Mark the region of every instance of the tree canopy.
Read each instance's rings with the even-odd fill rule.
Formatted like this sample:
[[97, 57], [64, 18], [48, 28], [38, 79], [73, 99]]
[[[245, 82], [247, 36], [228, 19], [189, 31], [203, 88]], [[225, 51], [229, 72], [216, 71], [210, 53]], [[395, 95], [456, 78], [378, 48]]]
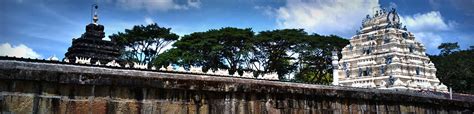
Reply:
[[179, 38], [179, 36], [171, 32], [171, 28], [160, 27], [156, 23], [143, 26], [145, 25], [137, 25], [130, 29], [125, 29], [125, 32], [119, 32], [115, 34], [110, 35], [111, 40], [115, 42], [122, 47], [122, 59], [129, 61], [139, 62], [143, 63], [147, 63], [151, 61], [167, 46], [171, 43]]
[[322, 36], [317, 34], [309, 35], [302, 29], [286, 29], [267, 31], [260, 31], [257, 35], [250, 29], [246, 29], [227, 27], [226, 28], [214, 29], [203, 32], [195, 32], [184, 36], [179, 40], [173, 44], [173, 48], [165, 52], [156, 58], [154, 64], [160, 66], [167, 65], [171, 63], [182, 66], [186, 68], [191, 65], [196, 66], [202, 66], [204, 71], [222, 69], [227, 69], [231, 75], [236, 72], [249, 71], [253, 71], [256, 75], [264, 73], [270, 73], [274, 72], [278, 74], [280, 79], [286, 78], [289, 74], [293, 73], [297, 74], [298, 81], [305, 82], [328, 83], [331, 81], [331, 68], [330, 61], [331, 51], [335, 49], [341, 50], [343, 46], [348, 45], [348, 40], [342, 38], [334, 35], [328, 36]]
[[[119, 32], [108, 37], [123, 47], [122, 58], [126, 61], [132, 61], [146, 63], [150, 62], [155, 66], [160, 67], [172, 64], [182, 66], [188, 68], [191, 66], [201, 66], [204, 71], [215, 71], [219, 69], [227, 69], [230, 74], [239, 73], [240, 75], [244, 71], [253, 71], [255, 76], [266, 73], [277, 73], [280, 79], [285, 79], [291, 74], [296, 74], [295, 80], [303, 82], [322, 83], [328, 83], [332, 80], [330, 71], [332, 67], [330, 63], [331, 51], [335, 49], [340, 50], [344, 46], [348, 44], [348, 40], [339, 37], [334, 35], [328, 36], [323, 36], [316, 34], [310, 35], [302, 29], [282, 29], [262, 31], [257, 34], [249, 28], [241, 28], [227, 27], [200, 32], [191, 33], [183, 36], [178, 40], [178, 36], [170, 31], [171, 28], [160, 27], [156, 24], [140, 25], [135, 26], [131, 29], [126, 29], [125, 32]], [[163, 48], [174, 42], [172, 48], [164, 51]]]
[[444, 55], [448, 55], [452, 53], [454, 51], [459, 50], [459, 46], [457, 42], [455, 43], [442, 43], [438, 46], [438, 50], [439, 48], [441, 52], [440, 54]]
[[299, 43], [297, 47], [296, 51], [299, 55], [298, 62], [298, 69], [300, 70], [295, 76], [295, 80], [301, 82], [305, 82], [325, 84], [329, 84], [332, 80], [332, 71], [333, 67], [331, 63], [332, 59], [331, 60], [332, 51], [337, 50], [339, 53], [343, 47], [350, 43], [349, 41], [340, 37], [334, 35], [326, 36], [322, 36], [317, 34], [313, 34], [305, 38], [304, 42]]
[[180, 40], [173, 44], [174, 47], [181, 52], [182, 57], [174, 62], [185, 66], [192, 65], [199, 66], [203, 66], [204, 70], [210, 69], [214, 71], [220, 68], [228, 69], [230, 74], [234, 73], [239, 69], [244, 69], [245, 58], [250, 53], [247, 53], [253, 49], [251, 41], [254, 36], [254, 32], [250, 28], [244, 29], [228, 27], [219, 29], [214, 29], [204, 32], [198, 32], [192, 33], [188, 35], [183, 36]]
[[[303, 42], [303, 38], [307, 37], [307, 33], [302, 29], [285, 29], [281, 30], [263, 31], [258, 34], [254, 42], [254, 46], [257, 50], [254, 50], [252, 55], [251, 62], [259, 72], [263, 73], [276, 72], [279, 76], [280, 79], [283, 79], [286, 74], [293, 72], [296, 68], [296, 64], [291, 61], [295, 60], [294, 55], [295, 54], [293, 50], [299, 42]], [[261, 68], [257, 67], [260, 64]]]
[[453, 91], [463, 93], [467, 93], [474, 94], [474, 48], [463, 50], [459, 50], [459, 45], [456, 43], [443, 43], [439, 46], [442, 52], [438, 55], [431, 55], [429, 56], [431, 60], [435, 65], [437, 69], [436, 75], [440, 80], [440, 81], [453, 89]]

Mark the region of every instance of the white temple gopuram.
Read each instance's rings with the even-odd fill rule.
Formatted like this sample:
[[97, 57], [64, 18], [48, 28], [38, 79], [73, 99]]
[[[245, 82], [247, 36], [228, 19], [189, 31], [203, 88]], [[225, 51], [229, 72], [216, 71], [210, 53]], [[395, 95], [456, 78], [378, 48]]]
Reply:
[[447, 92], [447, 87], [440, 82], [436, 75], [436, 69], [434, 65], [426, 55], [424, 45], [416, 41], [414, 35], [401, 25], [399, 17], [395, 9], [388, 12], [384, 10], [377, 11], [373, 17], [368, 15], [363, 21], [361, 29], [357, 31], [357, 34], [350, 39], [350, 44], [344, 47], [341, 53], [343, 57], [339, 60], [336, 52], [333, 52], [333, 66], [335, 67], [333, 73], [333, 85], [370, 88], [389, 89], [402, 89], [425, 90]]

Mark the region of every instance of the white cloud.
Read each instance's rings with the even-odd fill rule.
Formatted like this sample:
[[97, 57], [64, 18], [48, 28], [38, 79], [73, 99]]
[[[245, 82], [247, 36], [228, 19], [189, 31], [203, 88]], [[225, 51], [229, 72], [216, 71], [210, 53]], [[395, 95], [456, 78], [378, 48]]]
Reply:
[[151, 24], [155, 23], [152, 18], [148, 17], [145, 17], [145, 20], [144, 20], [146, 24]]
[[157, 11], [179, 10], [186, 10], [192, 8], [200, 8], [200, 1], [198, 0], [180, 0], [186, 2], [184, 3], [177, 3], [176, 0], [117, 0], [118, 5], [124, 8], [129, 9], [144, 9], [150, 12]]
[[401, 16], [401, 19], [400, 19], [403, 24], [407, 26], [408, 31], [413, 32], [416, 38], [415, 39], [425, 45], [426, 48], [428, 53], [432, 54], [436, 54], [437, 52], [437, 47], [446, 40], [440, 35], [444, 33], [442, 32], [447, 32], [451, 31], [455, 28], [456, 24], [456, 22], [452, 21], [448, 21], [444, 20], [444, 19], [439, 11], [430, 11], [432, 12], [422, 13], [418, 13], [413, 15]]
[[406, 25], [409, 30], [415, 32], [434, 31], [444, 31], [448, 30], [453, 29], [456, 23], [454, 22], [448, 22], [447, 24], [446, 20], [445, 22], [440, 12], [436, 11], [432, 11], [427, 13], [421, 14], [416, 14], [412, 16], [401, 16], [401, 22], [405, 25]]
[[20, 44], [16, 46], [13, 46], [8, 43], [2, 43], [4, 44], [0, 44], [0, 55], [3, 56], [14, 56], [18, 57], [35, 58], [41, 58], [41, 55], [40, 55], [30, 48], [23, 44]]
[[189, 7], [196, 8], [200, 8], [201, 2], [198, 0], [187, 0], [187, 4]]
[[344, 0], [332, 0], [328, 1], [324, 0], [288, 0], [286, 5], [282, 7], [276, 9], [277, 25], [281, 28], [303, 28], [309, 32], [315, 32], [319, 34], [334, 34], [346, 36], [352, 36], [355, 32], [361, 25], [362, 19], [368, 14], [372, 14], [373, 10], [378, 8], [379, 5], [378, 0], [357, 0], [349, 2]]
[[[341, 0], [287, 0], [287, 3], [281, 7], [271, 9], [263, 7], [255, 7], [255, 9], [259, 9], [265, 13], [271, 10], [277, 21], [276, 23], [279, 28], [302, 28], [309, 32], [313, 32], [326, 35], [330, 34], [334, 34], [346, 37], [350, 37], [354, 35], [356, 30], [358, 30], [365, 15], [374, 13], [374, 10], [378, 10], [379, 3], [378, 0], [358, 0], [349, 2]], [[449, 32], [455, 29], [457, 23], [453, 21], [446, 21], [438, 10], [425, 13], [421, 13], [410, 15], [400, 16], [403, 24], [406, 25], [409, 31], [414, 33], [417, 40], [423, 43], [427, 49], [429, 53], [435, 53], [438, 45], [445, 41], [441, 34], [444, 32]], [[390, 3], [388, 7], [393, 8], [399, 7], [394, 3]]]
[[254, 6], [254, 9], [259, 10], [261, 10], [264, 15], [272, 17], [270, 16], [274, 16], [275, 10], [274, 12], [275, 9], [270, 6]]
[[428, 53], [433, 54], [438, 53], [436, 52], [435, 52], [438, 46], [443, 42], [443, 38], [439, 35], [432, 32], [416, 32], [412, 33], [414, 34], [416, 38], [414, 39], [417, 40], [419, 42], [420, 42], [425, 45], [425, 48], [427, 48]]

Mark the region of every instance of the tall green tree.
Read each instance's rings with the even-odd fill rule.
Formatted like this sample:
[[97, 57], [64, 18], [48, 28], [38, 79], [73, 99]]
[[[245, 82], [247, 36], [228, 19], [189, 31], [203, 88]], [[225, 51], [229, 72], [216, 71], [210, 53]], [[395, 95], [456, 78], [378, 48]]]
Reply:
[[249, 28], [245, 29], [232, 28], [228, 27], [229, 28], [224, 28], [219, 30], [219, 32], [217, 32], [219, 40], [219, 44], [223, 45], [222, 53], [222, 57], [225, 63], [226, 63], [230, 73], [232, 74], [238, 70], [239, 69], [244, 69], [245, 67], [244, 65], [247, 60], [247, 56], [249, 56], [249, 52], [253, 51], [254, 49], [253, 45], [251, 41], [254, 37], [254, 32], [250, 29]]
[[284, 30], [263, 31], [259, 33], [256, 37], [255, 42], [254, 40], [255, 49], [252, 54], [251, 60], [251, 64], [261, 73], [277, 72], [280, 79], [284, 79], [284, 76], [292, 72], [296, 69], [296, 65], [293, 61], [295, 60], [294, 55], [295, 53], [291, 51], [296, 47], [296, 44], [303, 42], [303, 38], [307, 37], [307, 33], [302, 29], [282, 29]]
[[254, 36], [254, 32], [249, 28], [245, 29], [227, 27], [223, 28], [215, 30], [215, 29], [204, 32], [196, 32], [189, 35], [186, 35], [180, 40], [173, 45], [174, 46], [185, 54], [187, 58], [183, 58], [182, 61], [189, 61], [185, 64], [197, 65], [198, 66], [203, 66], [204, 70], [210, 69], [212, 70], [216, 70], [219, 68], [224, 68], [228, 69], [230, 74], [234, 73], [239, 69], [243, 69], [247, 57], [249, 53], [253, 48], [251, 40], [252, 40]]
[[111, 40], [117, 43], [122, 46], [122, 58], [128, 61], [133, 61], [143, 63], [148, 63], [152, 61], [159, 53], [163, 51], [163, 49], [171, 43], [179, 38], [179, 36], [171, 32], [171, 28], [160, 27], [155, 23], [144, 26], [145, 25], [137, 25], [130, 29], [125, 29], [125, 32], [119, 32], [115, 34], [110, 35]]
[[[221, 64], [220, 59], [218, 55], [220, 51], [216, 51], [216, 49], [218, 45], [214, 45], [218, 42], [217, 41], [216, 39], [211, 39], [206, 37], [208, 33], [202, 32], [195, 32], [188, 35], [183, 36], [182, 38], [173, 44], [173, 45], [177, 51], [178, 49], [180, 53], [181, 51], [180, 59], [177, 61], [173, 61], [174, 65], [175, 64], [186, 66], [191, 65], [198, 66], [202, 66], [204, 71], [207, 71], [208, 69], [215, 70], [224, 66], [225, 65]], [[183, 61], [188, 61], [186, 62], [181, 62]]]
[[303, 40], [306, 42], [302, 42], [298, 44], [295, 50], [298, 54], [298, 67], [299, 71], [296, 73], [295, 78], [296, 81], [303, 82], [315, 83], [328, 84], [332, 81], [332, 69], [333, 67], [331, 63], [332, 51], [336, 50], [340, 52], [345, 45], [349, 44], [349, 41], [338, 36], [333, 35], [327, 36], [322, 36], [317, 34], [313, 34]]

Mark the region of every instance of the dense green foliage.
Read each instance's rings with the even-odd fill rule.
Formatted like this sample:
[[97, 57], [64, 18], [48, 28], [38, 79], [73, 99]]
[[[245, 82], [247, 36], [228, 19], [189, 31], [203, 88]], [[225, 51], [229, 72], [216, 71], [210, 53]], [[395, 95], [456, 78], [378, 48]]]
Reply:
[[[256, 48], [252, 54], [251, 60], [251, 64], [261, 73], [276, 72], [279, 76], [280, 79], [284, 79], [284, 76], [296, 70], [296, 63], [290, 62], [295, 59], [293, 55], [295, 54], [293, 51], [298, 43], [303, 41], [304, 38], [307, 37], [307, 33], [300, 29], [282, 29], [284, 30], [263, 31], [258, 34], [254, 42], [254, 45]], [[257, 67], [261, 64], [261, 68]]]
[[[230, 74], [234, 74], [237, 70], [241, 70], [245, 68], [245, 64], [246, 58], [251, 50], [253, 50], [252, 39], [254, 37], [254, 33], [249, 29], [243, 29], [227, 27], [217, 30], [211, 30], [204, 32], [196, 32], [189, 35], [186, 35], [180, 39], [180, 40], [173, 44], [175, 48], [171, 50], [176, 50], [180, 52], [179, 58], [172, 62], [179, 65], [182, 65], [186, 67], [190, 65], [197, 66], [202, 66], [205, 71], [210, 69], [214, 71], [220, 68], [224, 69], [228, 69]], [[168, 51], [170, 52], [165, 52], [166, 56], [160, 57], [156, 60], [160, 60], [163, 58], [169, 58], [167, 53], [173, 53], [173, 51]], [[156, 61], [157, 65], [162, 65], [160, 61]]]
[[459, 47], [457, 43], [443, 43], [438, 47], [442, 52], [438, 55], [431, 55], [430, 58], [435, 65], [437, 69], [436, 75], [440, 80], [440, 81], [453, 89], [453, 91], [457, 92], [474, 94], [474, 48], [469, 49], [465, 50], [459, 50]]
[[154, 65], [157, 66], [161, 66], [165, 67], [169, 65], [169, 64], [173, 64], [172, 62], [176, 62], [174, 64], [177, 64], [176, 60], [177, 61], [179, 61], [179, 59], [184, 58], [182, 51], [178, 49], [175, 48], [167, 50], [159, 55], [159, 57], [156, 57], [153, 62]]
[[297, 58], [300, 71], [295, 75], [295, 80], [298, 81], [315, 83], [328, 84], [332, 81], [332, 76], [331, 53], [334, 49], [340, 52], [343, 47], [350, 43], [349, 41], [333, 35], [329, 36], [322, 36], [316, 34], [308, 36], [302, 41], [305, 41], [297, 44], [298, 48], [294, 50], [300, 55], [298, 59]]
[[210, 70], [214, 71], [221, 68], [228, 69], [230, 74], [237, 72], [248, 71], [254, 71], [254, 74], [267, 73], [275, 72], [279, 75], [280, 79], [285, 79], [288, 75], [292, 73], [296, 74], [294, 81], [317, 83], [324, 83], [328, 84], [331, 80], [331, 68], [330, 61], [331, 51], [335, 49], [341, 50], [343, 46], [349, 44], [348, 40], [335, 36], [308, 35], [303, 29], [285, 29], [259, 32], [256, 36], [251, 29], [244, 29], [227, 27], [216, 30], [211, 30], [203, 32], [197, 32], [186, 35], [173, 44], [173, 48], [161, 54], [156, 58], [154, 62], [158, 67], [167, 65], [171, 63], [189, 68], [190, 65], [197, 66], [202, 66], [204, 71]]
[[122, 59], [129, 61], [144, 63], [148, 63], [152, 61], [163, 49], [163, 48], [167, 46], [171, 43], [179, 38], [179, 36], [169, 31], [172, 29], [158, 26], [156, 23], [145, 26], [141, 25], [134, 26], [132, 29], [125, 29], [125, 33], [119, 32], [116, 34], [112, 34], [109, 38], [113, 41], [117, 43], [122, 47]]
[[[255, 76], [262, 73], [271, 73], [276, 72], [280, 79], [287, 79], [290, 74], [294, 75], [293, 81], [316, 83], [325, 83], [327, 84], [331, 82], [331, 53], [334, 49], [341, 50], [343, 46], [349, 44], [348, 40], [333, 35], [329, 36], [323, 36], [316, 34], [310, 35], [302, 29], [286, 29], [266, 31], [262, 31], [256, 34], [249, 28], [239, 28], [227, 27], [219, 29], [213, 29], [203, 32], [195, 32], [184, 36], [177, 40], [178, 36], [170, 31], [171, 29], [158, 26], [157, 24], [144, 25], [135, 26], [131, 29], [126, 29], [124, 33], [120, 32], [109, 37], [123, 47], [122, 58], [126, 61], [132, 61], [146, 63], [150, 62], [157, 67], [167, 66], [171, 64], [185, 67], [186, 70], [192, 66], [201, 66], [204, 71], [215, 71], [219, 69], [228, 69], [229, 74], [239, 73], [240, 75], [244, 71], [253, 71]], [[173, 47], [160, 54], [163, 48], [174, 41]]]

